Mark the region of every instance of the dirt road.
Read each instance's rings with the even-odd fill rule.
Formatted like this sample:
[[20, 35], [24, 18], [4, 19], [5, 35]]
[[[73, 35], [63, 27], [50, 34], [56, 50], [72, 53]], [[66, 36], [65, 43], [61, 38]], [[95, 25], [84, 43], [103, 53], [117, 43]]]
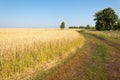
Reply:
[[98, 36], [89, 34], [87, 33], [82, 32], [81, 34], [85, 37], [86, 40], [84, 46], [80, 49], [77, 50], [74, 56], [66, 62], [59, 66], [55, 69], [48, 75], [45, 76], [41, 79], [41, 78], [37, 76], [35, 80], [116, 80], [120, 80], [120, 44], [115, 43], [110, 41], [106, 39], [104, 39]]

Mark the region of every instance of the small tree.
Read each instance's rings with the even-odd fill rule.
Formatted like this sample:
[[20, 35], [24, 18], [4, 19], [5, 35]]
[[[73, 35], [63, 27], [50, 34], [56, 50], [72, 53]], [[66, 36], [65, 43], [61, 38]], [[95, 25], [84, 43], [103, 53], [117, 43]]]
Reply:
[[60, 26], [61, 29], [64, 29], [65, 27], [65, 23], [63, 21]]
[[88, 25], [90, 24], [86, 25], [85, 29], [90, 29], [90, 25]]

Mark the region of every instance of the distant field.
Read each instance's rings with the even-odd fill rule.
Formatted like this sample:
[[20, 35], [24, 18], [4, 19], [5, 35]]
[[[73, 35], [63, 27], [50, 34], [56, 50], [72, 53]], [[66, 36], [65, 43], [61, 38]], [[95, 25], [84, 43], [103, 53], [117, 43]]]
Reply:
[[[50, 29], [21, 29], [17, 28], [19, 29], [0, 29], [0, 80], [2, 79], [6, 80], [15, 79], [21, 79], [21, 77], [22, 75], [24, 79], [25, 74], [29, 74], [33, 73], [38, 70], [43, 70], [43, 71], [55, 65], [56, 64], [54, 63], [59, 61], [59, 59], [64, 59], [68, 54], [71, 51], [76, 48], [80, 46], [82, 46], [84, 39], [79, 33], [74, 30], [68, 30]], [[51, 63], [53, 64], [50, 64]]]

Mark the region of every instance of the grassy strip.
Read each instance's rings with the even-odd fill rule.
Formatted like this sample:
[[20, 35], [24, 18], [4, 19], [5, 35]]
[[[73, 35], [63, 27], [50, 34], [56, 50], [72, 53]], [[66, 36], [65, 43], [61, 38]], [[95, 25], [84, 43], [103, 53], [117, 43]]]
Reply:
[[101, 43], [97, 43], [96, 46], [96, 53], [94, 53], [91, 55], [91, 59], [89, 61], [85, 61], [83, 68], [83, 79], [86, 80], [106, 80], [106, 76], [104, 75], [106, 75], [104, 71], [105, 71], [105, 69], [104, 64], [107, 59], [108, 55], [107, 53], [107, 49], [105, 45]]
[[105, 35], [101, 34], [94, 34], [108, 40], [111, 40], [109, 41], [114, 42], [120, 44], [120, 39], [118, 38], [110, 37], [104, 34]]
[[99, 36], [103, 38], [111, 41], [112, 42], [114, 42], [120, 44], [120, 32], [111, 31], [109, 32], [102, 31], [104, 32], [100, 31], [102, 32], [98, 31], [96, 32], [94, 31], [88, 31], [88, 33], [93, 34], [97, 36]]
[[112, 46], [116, 46], [117, 49], [120, 50], [120, 46], [119, 48], [120, 44], [120, 39], [117, 39], [110, 37], [107, 36], [102, 34], [99, 34], [95, 33], [97, 34], [93, 33], [88, 33], [91, 35], [103, 41], [109, 45]]

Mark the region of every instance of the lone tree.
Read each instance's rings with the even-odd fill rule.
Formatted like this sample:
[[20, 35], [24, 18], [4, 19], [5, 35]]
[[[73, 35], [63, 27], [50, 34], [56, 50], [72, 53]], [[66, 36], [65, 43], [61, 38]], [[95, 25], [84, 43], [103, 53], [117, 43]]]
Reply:
[[65, 23], [63, 21], [60, 26], [61, 29], [64, 29], [65, 27]]
[[95, 24], [96, 30], [110, 30], [115, 28], [117, 26], [115, 26], [118, 19], [118, 17], [114, 10], [111, 8], [106, 8], [102, 10], [97, 12], [98, 13], [95, 13], [94, 17], [96, 18], [94, 19], [96, 22], [96, 26]]
[[90, 29], [90, 25], [88, 25], [90, 24], [86, 25], [85, 29]]

